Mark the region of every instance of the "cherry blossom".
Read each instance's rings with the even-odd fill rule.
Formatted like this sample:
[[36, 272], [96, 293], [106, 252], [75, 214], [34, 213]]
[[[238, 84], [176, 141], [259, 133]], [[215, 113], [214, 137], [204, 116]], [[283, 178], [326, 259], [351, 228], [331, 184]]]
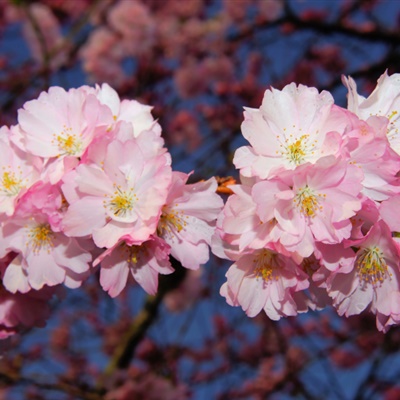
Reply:
[[377, 86], [367, 99], [357, 93], [357, 86], [354, 80], [350, 77], [343, 77], [342, 79], [349, 92], [348, 95], [348, 109], [365, 121], [372, 115], [382, 116], [387, 118], [389, 122], [387, 129], [387, 136], [392, 148], [400, 155], [400, 138], [399, 134], [400, 118], [400, 74], [388, 75], [387, 71], [378, 79]]
[[[254, 185], [253, 194], [259, 212], [263, 221], [266, 222], [274, 218], [281, 232], [280, 243], [291, 251], [299, 252], [304, 258], [310, 256], [314, 250], [314, 242], [319, 241], [332, 244], [337, 243], [350, 236], [351, 226], [350, 218], [361, 208], [361, 200], [358, 196], [360, 192], [362, 176], [358, 168], [343, 161], [330, 156], [319, 159], [315, 165], [303, 165], [294, 172], [281, 175], [281, 180], [262, 181]], [[273, 196], [277, 200], [272, 215], [268, 203]]]
[[97, 164], [81, 164], [65, 178], [63, 188], [64, 196], [70, 204], [63, 221], [63, 229], [67, 235], [82, 237], [88, 235], [93, 235], [93, 240], [98, 247], [112, 247], [125, 235], [132, 235], [136, 241], [146, 241], [156, 228], [163, 204], [165, 203], [171, 179], [171, 170], [169, 156], [165, 154], [149, 157], [145, 156], [135, 141], [129, 140], [123, 143], [117, 140], [110, 143], [106, 148], [103, 160]]
[[[100, 86], [97, 84], [95, 88], [89, 87], [85, 88], [88, 94], [94, 94], [100, 102], [102, 104], [108, 106], [112, 114], [112, 120], [110, 117], [110, 123], [114, 124], [120, 121], [129, 122], [132, 126], [134, 137], [138, 137], [141, 132], [150, 130], [155, 132], [159, 135], [161, 135], [161, 127], [154, 119], [151, 113], [152, 107], [141, 103], [135, 100], [129, 100], [127, 99], [121, 100], [117, 92], [108, 84], [105, 83]], [[110, 125], [107, 129], [111, 129]]]
[[56, 292], [56, 288], [45, 287], [39, 291], [31, 290], [26, 293], [11, 293], [3, 287], [0, 287], [0, 340], [5, 339], [15, 334], [32, 327], [44, 327], [47, 319], [50, 313], [49, 301]]
[[24, 194], [29, 187], [39, 180], [41, 170], [43, 163], [42, 159], [25, 153], [18, 148], [9, 140], [10, 136], [10, 132], [8, 128], [4, 126], [0, 130], [0, 169], [1, 173], [0, 184], [0, 213], [4, 213], [9, 216], [13, 214], [20, 197]]
[[39, 290], [46, 286], [54, 286], [62, 283], [71, 288], [79, 287], [84, 279], [88, 278], [89, 270], [89, 264], [92, 258], [91, 254], [79, 244], [79, 239], [67, 237], [59, 228], [62, 201], [60, 191], [54, 186], [38, 184], [32, 187], [21, 199], [12, 217], [3, 222], [0, 231], [1, 242], [0, 249], [0, 257], [7, 257], [11, 252], [15, 253], [15, 257], [8, 265], [4, 273], [3, 282], [6, 289], [13, 293], [17, 291], [25, 293], [31, 289]]
[[[358, 314], [368, 308], [377, 316], [377, 328], [386, 331], [391, 324], [400, 323], [399, 304], [400, 295], [399, 286], [400, 281], [399, 260], [399, 246], [393, 239], [389, 228], [382, 220], [373, 226], [364, 239], [352, 242], [352, 247], [358, 248], [354, 255], [354, 261], [352, 270], [348, 266], [339, 268], [336, 273], [332, 274], [327, 281], [328, 293], [333, 299], [333, 303], [339, 314], [348, 316]], [[381, 323], [386, 318], [385, 324]]]
[[284, 316], [289, 316], [297, 315], [297, 306], [291, 293], [306, 289], [309, 285], [308, 280], [308, 275], [303, 272], [296, 264], [293, 260], [278, 253], [272, 249], [265, 248], [242, 256], [231, 266], [226, 275], [228, 281], [223, 284], [220, 291], [221, 295], [225, 297], [228, 303], [233, 306], [241, 306], [248, 316], [253, 317], [263, 310], [272, 320], [277, 320]]
[[37, 99], [26, 102], [23, 108], [19, 110], [18, 114], [20, 146], [28, 152], [43, 157], [60, 157], [73, 156], [78, 157], [82, 155], [94, 137], [97, 125], [104, 109], [94, 95], [87, 94], [83, 89], [71, 89], [67, 92], [62, 87], [51, 87], [48, 92], [42, 92]]
[[253, 109], [245, 108], [245, 119], [242, 125], [243, 136], [249, 141], [251, 146], [245, 146], [238, 149], [235, 154], [234, 163], [243, 175], [248, 176], [256, 175], [263, 179], [277, 175], [284, 170], [293, 170], [298, 166], [308, 162], [315, 163], [320, 157], [339, 153], [341, 141], [341, 131], [345, 126], [346, 120], [341, 121], [333, 111], [333, 99], [330, 93], [326, 92], [318, 93], [317, 89], [291, 83], [281, 91], [273, 89], [265, 91], [263, 102], [260, 109]]
[[215, 193], [217, 186], [215, 178], [212, 178], [207, 181], [194, 184], [186, 184], [187, 180], [190, 177], [186, 174], [174, 172], [172, 182], [166, 202], [163, 207], [158, 226], [158, 233], [171, 247], [171, 255], [179, 261], [185, 267], [191, 269], [198, 269], [201, 264], [205, 264], [209, 258], [209, 247], [214, 230], [216, 218], [223, 205], [222, 199]]
[[162, 239], [152, 236], [146, 241], [142, 243], [136, 243], [127, 235], [123, 240], [100, 255], [94, 262], [94, 267], [101, 262], [100, 278], [100, 282], [103, 289], [108, 292], [111, 297], [115, 297], [120, 294], [126, 285], [129, 274], [130, 273], [136, 282], [149, 294], [153, 295], [157, 292], [158, 282], [158, 274], [169, 274], [174, 271], [169, 260], [170, 248]]

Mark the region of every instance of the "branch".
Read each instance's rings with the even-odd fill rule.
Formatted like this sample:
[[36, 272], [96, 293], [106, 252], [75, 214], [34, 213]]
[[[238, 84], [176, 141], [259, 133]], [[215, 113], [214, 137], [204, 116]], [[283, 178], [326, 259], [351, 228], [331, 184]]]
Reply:
[[285, 7], [286, 15], [273, 21], [264, 20], [245, 26], [238, 32], [228, 36], [228, 40], [232, 42], [237, 42], [254, 36], [254, 32], [260, 29], [270, 29], [284, 25], [289, 24], [298, 29], [315, 31], [324, 35], [341, 34], [345, 36], [352, 37], [363, 41], [374, 42], [382, 42], [396, 46], [398, 46], [400, 42], [400, 33], [397, 31], [386, 31], [381, 29], [377, 29], [369, 31], [358, 29], [354, 26], [345, 25], [339, 21], [336, 21], [331, 23], [314, 19], [302, 19], [293, 12], [289, 7]]
[[148, 296], [143, 309], [135, 319], [124, 336], [121, 340], [121, 344], [117, 347], [109, 364], [106, 368], [104, 374], [107, 377], [111, 376], [117, 369], [126, 369], [130, 364], [137, 346], [141, 341], [156, 318], [158, 313], [159, 307], [165, 295], [170, 291], [178, 287], [186, 275], [186, 271], [178, 261], [170, 256], [171, 263], [175, 270], [174, 274], [168, 275], [160, 275], [158, 293], [154, 296]]
[[[361, 68], [347, 72], [346, 75], [350, 76], [354, 79], [359, 78], [367, 78], [376, 77], [376, 81], [384, 70], [390, 69], [390, 67], [398, 65], [400, 61], [400, 53], [393, 50], [386, 54], [386, 56], [377, 62]], [[328, 85], [319, 87], [319, 90], [324, 90], [331, 91], [337, 87], [341, 86], [342, 84], [341, 76], [334, 78]]]
[[73, 396], [75, 399], [92, 400], [101, 400], [105, 397], [103, 391], [79, 385], [75, 382], [71, 383], [63, 381], [56, 383], [47, 383], [38, 381], [32, 378], [22, 376], [17, 373], [5, 372], [0, 372], [0, 387], [14, 386], [18, 384], [32, 385], [38, 388], [45, 390], [56, 391], [66, 393]]
[[[31, 13], [28, 13], [28, 18], [38, 36], [42, 50], [46, 56], [44, 59], [44, 65], [22, 82], [10, 82], [6, 79], [0, 81], [0, 83], [8, 83], [12, 84], [9, 95], [0, 107], [4, 111], [11, 109], [20, 95], [26, 92], [28, 88], [40, 86], [37, 81], [42, 77], [45, 81], [42, 89], [45, 90], [49, 87], [47, 80], [50, 72], [49, 66], [50, 60], [64, 50], [68, 49], [69, 44], [75, 45], [69, 50], [68, 59], [71, 60], [77, 54], [80, 48], [89, 37], [89, 32], [81, 32], [90, 19], [90, 17], [105, 0], [93, 0], [85, 12], [71, 27], [68, 33], [64, 38], [62, 43], [50, 50], [45, 48], [45, 44], [43, 34]], [[21, 1], [16, 4], [23, 7], [28, 10], [27, 6], [29, 3]], [[80, 38], [76, 39], [79, 35]]]

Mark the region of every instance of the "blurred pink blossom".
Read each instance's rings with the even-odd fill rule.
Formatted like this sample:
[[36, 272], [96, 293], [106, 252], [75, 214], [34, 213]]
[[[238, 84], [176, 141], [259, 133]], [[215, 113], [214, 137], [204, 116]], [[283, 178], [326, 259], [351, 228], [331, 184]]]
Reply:
[[66, 62], [67, 53], [65, 48], [66, 44], [61, 32], [61, 28], [59, 22], [49, 7], [41, 3], [36, 2], [29, 5], [28, 14], [23, 26], [23, 32], [33, 57], [35, 61], [42, 65], [49, 63], [50, 67], [54, 69], [58, 68]]
[[185, 277], [183, 281], [179, 286], [179, 287], [167, 293], [164, 299], [164, 303], [167, 308], [171, 311], [175, 312], [179, 312], [189, 308], [198, 300], [202, 293], [204, 287], [201, 281], [202, 269], [198, 269], [196, 270], [188, 270]]
[[125, 377], [122, 381], [123, 383], [118, 387], [109, 391], [105, 396], [105, 400], [131, 400], [135, 399], [158, 400], [162, 398], [164, 400], [185, 400], [190, 399], [188, 389], [182, 384], [174, 385], [172, 381], [164, 377], [155, 374], [151, 372], [142, 372], [137, 369], [131, 369], [130, 373], [131, 377]]
[[120, 0], [115, 6], [111, 8], [107, 16], [111, 28], [120, 34], [119, 41], [124, 49], [125, 55], [138, 56], [149, 51], [155, 40], [155, 36], [156, 22], [145, 4], [139, 1], [133, 0]]
[[185, 110], [180, 110], [173, 116], [169, 124], [167, 131], [172, 142], [177, 145], [184, 144], [186, 145], [188, 151], [191, 152], [200, 146], [202, 142], [202, 137], [200, 133], [199, 126], [199, 122], [196, 116], [191, 111]]
[[79, 54], [83, 62], [83, 68], [88, 74], [92, 82], [107, 82], [117, 88], [120, 87], [125, 80], [126, 76], [121, 65], [124, 55], [124, 49], [117, 34], [116, 34], [108, 28], [103, 26], [94, 30], [86, 43], [81, 49]]
[[[0, 282], [0, 339], [4, 339], [24, 329], [36, 326], [41, 327], [45, 326], [45, 322], [50, 313], [49, 301], [53, 296], [57, 292], [58, 288], [45, 287], [39, 291], [31, 290], [25, 294], [19, 293], [14, 294], [7, 291]], [[3, 278], [4, 271], [15, 256], [15, 253], [11, 253], [0, 260], [0, 278]]]

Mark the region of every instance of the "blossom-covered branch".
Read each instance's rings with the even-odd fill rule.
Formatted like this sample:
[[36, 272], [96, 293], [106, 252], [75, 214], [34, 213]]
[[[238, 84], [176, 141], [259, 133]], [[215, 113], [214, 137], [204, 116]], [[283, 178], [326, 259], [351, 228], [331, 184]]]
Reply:
[[384, 73], [369, 98], [361, 97], [352, 78], [342, 78], [349, 91], [347, 110], [336, 106], [331, 95], [326, 91], [319, 93], [316, 89], [292, 83], [280, 91], [273, 88], [266, 91], [260, 109], [245, 109], [242, 133], [251, 145], [241, 147], [235, 152], [234, 163], [241, 173], [242, 183], [231, 187], [234, 193], [228, 200], [217, 224], [217, 233], [214, 237], [214, 253], [235, 262], [226, 274], [227, 282], [221, 286], [221, 293], [231, 306], [241, 306], [251, 318], [263, 310], [273, 320], [333, 304], [340, 315], [351, 316], [367, 310], [375, 314], [378, 329], [384, 331], [400, 322], [399, 306], [400, 302], [400, 246], [397, 235], [400, 230], [397, 208], [400, 200], [400, 156], [399, 137], [400, 75]]

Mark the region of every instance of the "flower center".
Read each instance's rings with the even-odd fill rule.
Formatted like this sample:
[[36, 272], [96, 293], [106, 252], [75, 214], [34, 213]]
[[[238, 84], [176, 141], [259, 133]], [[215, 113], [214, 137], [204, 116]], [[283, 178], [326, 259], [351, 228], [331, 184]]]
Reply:
[[310, 142], [310, 134], [304, 134], [299, 137], [296, 140], [291, 133], [282, 143], [280, 135], [277, 136], [277, 140], [281, 143], [280, 146], [282, 150], [275, 152], [285, 158], [291, 163], [297, 166], [306, 162], [307, 157], [314, 154], [317, 140]]
[[276, 258], [276, 254], [268, 250], [264, 249], [253, 259], [254, 268], [254, 272], [257, 278], [261, 277], [264, 281], [268, 282], [272, 280], [278, 280], [277, 268], [278, 266], [275, 259]]
[[11, 197], [16, 196], [20, 191], [23, 186], [22, 181], [22, 179], [18, 179], [13, 171], [4, 171], [0, 182], [1, 182], [1, 192], [3, 192], [6, 196]]
[[165, 206], [161, 215], [158, 227], [159, 234], [162, 234], [163, 231], [166, 231], [170, 233], [175, 229], [178, 233], [187, 226], [187, 222], [184, 219], [189, 217], [185, 215], [183, 211], [171, 209], [166, 212]]
[[127, 247], [128, 253], [127, 262], [130, 264], [134, 264], [136, 267], [136, 265], [140, 260], [141, 247], [139, 246], [133, 245], [131, 246]]
[[[72, 132], [72, 128], [67, 128], [69, 127], [64, 126], [64, 130], [58, 135], [54, 135], [61, 153], [60, 155], [65, 155], [80, 156], [82, 152], [83, 148], [83, 144], [79, 137]], [[54, 139], [53, 142], [54, 144]]]
[[134, 192], [133, 188], [126, 190], [121, 190], [120, 186], [114, 185], [116, 189], [110, 201], [104, 201], [104, 207], [108, 208], [116, 217], [125, 217], [131, 213], [133, 209], [135, 204], [138, 200], [137, 196]]
[[[128, 264], [131, 269], [132, 267], [135, 271], [136, 270], [142, 267], [146, 262], [145, 262], [147, 255], [147, 253], [146, 246], [142, 244], [143, 245], [129, 245], [123, 242], [122, 246], [122, 250], [125, 254], [125, 259]], [[144, 260], [142, 259], [145, 258]]]
[[378, 283], [382, 283], [386, 278], [392, 276], [388, 271], [387, 263], [385, 261], [383, 252], [378, 247], [374, 246], [375, 247], [369, 248], [363, 249], [363, 250], [357, 261], [358, 276], [363, 283], [370, 283], [374, 285]]
[[29, 240], [28, 244], [32, 247], [33, 252], [36, 254], [40, 252], [43, 248], [47, 250], [50, 254], [51, 249], [54, 245], [53, 242], [54, 234], [51, 229], [49, 224], [38, 224], [30, 229], [28, 234]]
[[287, 146], [287, 155], [288, 159], [292, 161], [293, 163], [297, 165], [301, 164], [304, 159], [306, 155], [304, 147], [304, 145], [302, 142], [306, 135], [304, 135], [301, 137], [295, 142]]
[[304, 216], [314, 218], [317, 212], [322, 210], [323, 206], [318, 203], [327, 196], [324, 194], [315, 194], [313, 190], [306, 185], [304, 188], [299, 189], [293, 201], [296, 204], [300, 211]]

